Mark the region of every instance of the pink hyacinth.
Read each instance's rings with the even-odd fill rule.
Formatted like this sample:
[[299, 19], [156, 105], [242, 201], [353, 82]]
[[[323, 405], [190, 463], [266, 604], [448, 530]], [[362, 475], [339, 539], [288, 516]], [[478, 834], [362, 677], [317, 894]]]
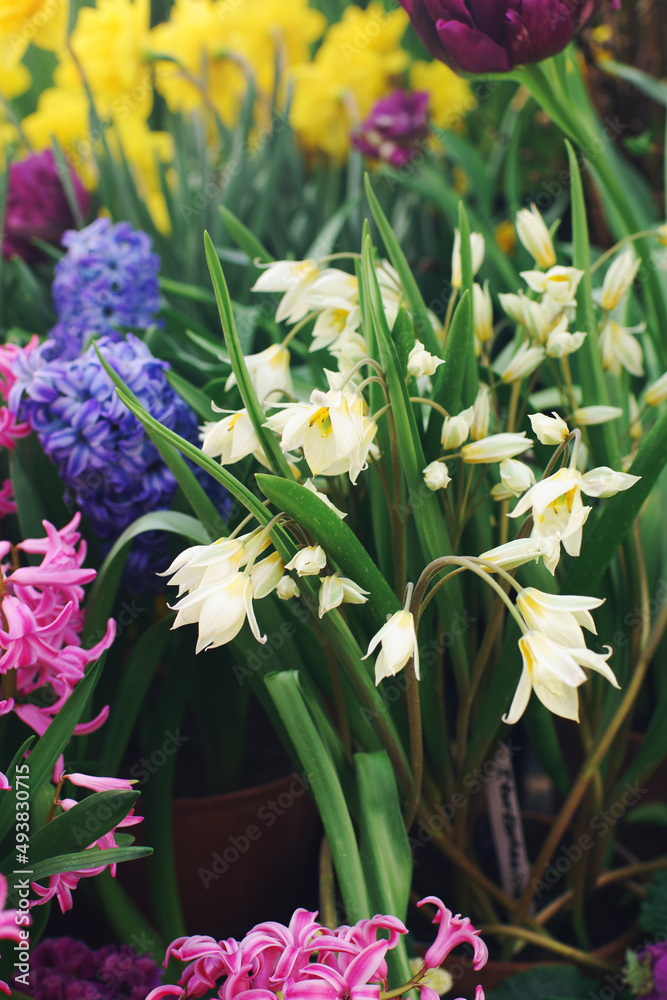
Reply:
[[[0, 571], [3, 583], [1, 602], [3, 623], [0, 629], [0, 673], [16, 670], [16, 687], [11, 708], [27, 724], [41, 736], [84, 675], [86, 667], [97, 659], [112, 644], [115, 634], [115, 622], [110, 618], [104, 637], [90, 649], [82, 647], [80, 635], [83, 627], [82, 601], [85, 595], [84, 586], [95, 578], [96, 570], [82, 567], [87, 548], [77, 529], [81, 518], [79, 513], [60, 531], [44, 520], [45, 537], [25, 540], [13, 548], [8, 541], [0, 542]], [[50, 704], [37, 707], [30, 696], [47, 684], [56, 697]], [[15, 566], [21, 552], [42, 556], [39, 566]], [[90, 731], [105, 720], [108, 709], [103, 709], [97, 719], [77, 727], [77, 732]]]
[[[382, 915], [331, 930], [316, 922], [317, 913], [298, 908], [287, 927], [274, 921], [258, 924], [241, 940], [216, 941], [208, 936], [180, 937], [168, 947], [164, 965], [174, 957], [187, 964], [178, 984], [160, 987], [149, 994], [146, 1000], [164, 1000], [171, 997], [189, 1000], [215, 994], [220, 1000], [275, 1000], [279, 995], [285, 1000], [379, 1000], [380, 991], [387, 987], [386, 953], [395, 947], [408, 929], [397, 917]], [[487, 959], [487, 949], [468, 920], [452, 914], [437, 897], [428, 897], [422, 903], [431, 902], [438, 907], [438, 933], [418, 976], [405, 985], [405, 993], [414, 986], [421, 991], [421, 1000], [437, 1000], [433, 990], [421, 984], [420, 980], [441, 954], [443, 958], [455, 947], [465, 941], [473, 945], [474, 968], [479, 969]], [[485, 1000], [480, 986], [474, 1000]], [[389, 936], [377, 938], [380, 932]]]
[[[93, 877], [108, 868], [112, 877], [116, 874], [116, 863], [104, 863], [104, 851], [118, 847], [115, 837], [117, 830], [140, 823], [144, 817], [135, 816], [133, 808], [112, 830], [87, 846], [87, 850], [98, 848], [100, 852], [100, 865], [93, 868], [72, 871], [51, 876], [47, 886], [41, 886], [37, 881], [30, 884], [38, 898], [30, 901], [31, 907], [44, 904], [56, 898], [63, 914], [73, 907], [72, 894], [83, 877]], [[54, 777], [59, 789], [64, 781], [68, 780], [74, 785], [96, 791], [115, 790], [130, 790], [135, 782], [125, 779], [92, 776], [79, 773], [65, 774], [61, 759], [56, 766]], [[69, 798], [58, 798], [57, 802], [64, 812], [78, 805], [77, 801]]]
[[452, 912], [446, 907], [440, 899], [434, 896], [428, 896], [416, 904], [420, 907], [428, 903], [433, 905], [439, 910], [432, 923], [439, 925], [436, 940], [426, 952], [424, 963], [425, 969], [434, 969], [440, 967], [451, 951], [457, 946], [465, 942], [473, 946], [473, 967], [477, 972], [485, 965], [488, 959], [488, 950], [486, 945], [479, 937], [479, 931], [474, 929], [468, 917], [463, 918], [459, 915], [453, 916]]

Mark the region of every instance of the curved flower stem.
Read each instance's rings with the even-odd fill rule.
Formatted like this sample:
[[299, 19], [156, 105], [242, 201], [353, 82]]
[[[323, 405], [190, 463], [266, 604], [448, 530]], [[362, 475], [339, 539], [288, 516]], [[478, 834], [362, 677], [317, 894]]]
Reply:
[[[527, 627], [522, 617], [503, 589], [482, 566], [488, 566], [495, 572], [499, 572], [499, 568], [492, 563], [473, 557], [446, 556], [435, 560], [428, 565], [422, 573], [415, 588], [411, 604], [411, 610], [418, 626], [420, 610], [428, 585], [435, 574], [448, 566], [453, 565], [459, 566], [476, 574], [494, 589], [515, 619], [522, 633], [527, 632]], [[500, 573], [509, 576], [503, 569]], [[513, 585], [518, 586], [511, 577]]]
[[450, 415], [445, 408], [435, 401], [424, 397], [412, 396], [408, 398], [411, 403], [415, 403], [427, 405], [439, 412], [446, 419], [448, 419]]
[[631, 234], [618, 241], [601, 255], [590, 267], [590, 273], [593, 274], [609, 259], [620, 249], [638, 239], [653, 237], [658, 238], [659, 234], [657, 229], [650, 229]]
[[595, 969], [615, 973], [619, 971], [617, 966], [606, 960], [572, 947], [555, 939], [543, 937], [537, 932], [515, 926], [498, 924], [481, 925], [479, 929], [481, 934], [494, 934], [500, 936], [513, 937], [528, 943], [535, 944], [566, 957], [573, 963]]
[[534, 886], [540, 883], [548, 863], [571, 822], [594, 774], [612, 745], [619, 731], [635, 702], [649, 666], [667, 628], [667, 605], [664, 605], [656, 620], [647, 642], [641, 652], [631, 680], [623, 698], [606, 730], [588, 755], [565, 803], [550, 832], [534, 865], [522, 896], [514, 908], [512, 923], [516, 926], [524, 921], [534, 894]]
[[422, 787], [424, 763], [422, 723], [420, 699], [419, 682], [416, 676], [413, 657], [405, 666], [406, 688], [410, 744], [410, 755], [414, 786], [414, 790], [406, 801], [404, 812], [404, 818], [406, 830], [410, 829], [415, 818], [420, 800]]

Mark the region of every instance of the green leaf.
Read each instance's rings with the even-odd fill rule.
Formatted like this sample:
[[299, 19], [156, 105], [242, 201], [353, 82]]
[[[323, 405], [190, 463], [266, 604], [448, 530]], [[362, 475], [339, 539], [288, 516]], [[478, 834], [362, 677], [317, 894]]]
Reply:
[[152, 680], [164, 654], [174, 616], [170, 615], [152, 624], [134, 644], [117, 681], [110, 717], [104, 728], [104, 741], [100, 757], [100, 769], [103, 774], [116, 774], [122, 760], [136, 721], [142, 709], [144, 701]]
[[231, 210], [224, 205], [220, 205], [219, 210], [223, 220], [231, 236], [246, 254], [252, 263], [256, 258], [261, 263], [270, 263], [274, 261], [273, 257], [260, 241]]
[[[597, 345], [597, 328], [592, 296], [593, 291], [588, 227], [584, 191], [578, 160], [572, 145], [565, 139], [570, 169], [573, 242], [573, 266], [584, 272], [577, 295], [576, 329], [587, 333], [586, 338], [573, 360], [582, 390], [582, 405], [609, 405], [609, 398], [602, 365], [601, 353]], [[595, 464], [615, 466], [618, 452], [617, 440], [610, 423], [589, 430], [588, 437]]]
[[194, 386], [186, 379], [174, 370], [167, 371], [167, 378], [169, 382], [183, 400], [204, 420], [211, 420], [215, 417], [211, 404], [211, 399], [206, 393]]
[[107, 555], [90, 590], [86, 606], [86, 615], [83, 636], [84, 645], [90, 647], [100, 640], [106, 631], [107, 621], [113, 611], [116, 596], [130, 545], [133, 539], [148, 531], [159, 530], [179, 535], [188, 539], [195, 544], [210, 544], [211, 534], [194, 517], [175, 511], [154, 511], [138, 518], [120, 535]]
[[667, 926], [667, 872], [662, 872], [654, 878], [653, 882], [648, 888], [646, 898], [641, 902], [639, 923], [643, 930], [652, 935], [663, 935]]
[[76, 805], [60, 814], [36, 831], [30, 838], [29, 851], [30, 862], [33, 867], [56, 856], [84, 850], [111, 830], [126, 817], [139, 797], [139, 792], [122, 789], [98, 792], [85, 798]]
[[[152, 852], [152, 848], [136, 847], [124, 847], [101, 850], [96, 846], [85, 851], [56, 856], [32, 866], [31, 881], [38, 881], [48, 878], [53, 875], [74, 871], [81, 871], [93, 869], [102, 865], [113, 864], [149, 856]], [[21, 872], [17, 874], [8, 872], [7, 877], [9, 890], [8, 899], [12, 897], [17, 887], [17, 880], [21, 880]]]
[[[471, 294], [467, 288], [463, 293], [455, 312], [449, 329], [444, 349], [444, 359], [446, 363], [437, 370], [433, 399], [441, 404], [451, 415], [455, 415], [468, 405], [469, 401], [463, 402], [464, 381], [472, 331]], [[440, 428], [442, 421], [442, 416], [434, 410], [430, 419]]]
[[600, 984], [595, 980], [582, 976], [575, 966], [563, 964], [552, 964], [535, 967], [506, 979], [498, 988], [487, 994], [488, 1000], [552, 1000], [588, 1000], [590, 993], [597, 994]]
[[633, 85], [642, 93], [657, 102], [667, 106], [667, 83], [652, 76], [633, 66], [620, 63], [613, 60], [604, 59], [599, 62], [599, 68], [604, 72], [621, 79]]
[[383, 625], [387, 617], [402, 608], [400, 602], [362, 544], [351, 529], [322, 500], [299, 483], [261, 473], [255, 477], [261, 490], [276, 508], [285, 512], [309, 532], [339, 567], [343, 575], [349, 577], [370, 593], [368, 606]]
[[593, 529], [585, 533], [581, 551], [564, 583], [563, 593], [578, 594], [595, 594], [598, 584], [640, 511], [667, 462], [667, 408], [663, 410], [654, 426], [643, 439], [634, 462], [629, 470], [630, 475], [642, 477], [635, 485], [605, 502], [606, 506]]
[[232, 305], [223, 271], [215, 249], [207, 232], [204, 236], [206, 257], [214, 288], [223, 331], [228, 352], [238, 388], [258, 439], [274, 473], [293, 478], [289, 465], [273, 433], [264, 426], [266, 417], [251, 380], [249, 376], [235, 323]]
[[643, 824], [659, 826], [667, 826], [667, 803], [663, 802], [654, 802], [632, 808], [624, 818], [624, 822], [632, 824]]
[[[29, 780], [31, 797], [36, 795], [44, 782], [50, 779], [57, 760], [64, 750], [80, 718], [82, 712], [99, 679], [106, 653], [88, 669], [85, 676], [76, 686], [73, 692], [53, 720], [45, 733], [36, 743], [31, 751], [29, 759]], [[16, 789], [12, 788], [4, 793], [0, 802], [0, 841], [4, 836], [12, 822], [12, 816], [16, 807]]]
[[413, 320], [416, 338], [424, 344], [427, 351], [437, 355], [439, 350], [437, 341], [427, 308], [406, 257], [372, 188], [369, 176], [366, 173], [364, 179], [366, 195], [375, 221], [392, 263], [398, 274], [405, 297]]
[[119, 942], [134, 945], [136, 950], [150, 953], [159, 966], [163, 961], [166, 947], [164, 941], [144, 918], [117, 879], [112, 877], [107, 869], [94, 878], [93, 890], [98, 894], [104, 912]]
[[412, 855], [401, 811], [394, 773], [387, 755], [383, 751], [370, 754], [355, 754], [355, 764], [359, 789], [361, 841], [362, 860], [369, 883], [373, 905], [378, 911], [394, 914], [402, 920], [406, 919], [409, 895], [412, 878]]
[[297, 673], [291, 671], [267, 676], [266, 684], [284, 723], [289, 729], [324, 825], [345, 907], [348, 921], [352, 923], [371, 916], [368, 892], [352, 822], [336, 770], [304, 700]]

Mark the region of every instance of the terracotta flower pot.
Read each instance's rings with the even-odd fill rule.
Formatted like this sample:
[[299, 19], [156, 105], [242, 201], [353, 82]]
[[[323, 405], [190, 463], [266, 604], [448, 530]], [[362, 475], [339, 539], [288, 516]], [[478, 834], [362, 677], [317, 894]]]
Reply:
[[[241, 937], [257, 922], [270, 919], [287, 921], [297, 906], [317, 906], [318, 853], [322, 834], [320, 820], [302, 779], [296, 773], [272, 782], [239, 791], [207, 797], [174, 800], [172, 815], [175, 863], [187, 933], [209, 934], [219, 939], [231, 936]], [[134, 862], [131, 873], [118, 869], [125, 887], [150, 918], [145, 863]]]

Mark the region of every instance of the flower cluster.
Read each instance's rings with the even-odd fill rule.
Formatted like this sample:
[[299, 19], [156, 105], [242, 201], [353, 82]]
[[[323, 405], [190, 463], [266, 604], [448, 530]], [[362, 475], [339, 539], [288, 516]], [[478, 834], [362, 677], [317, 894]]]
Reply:
[[[6, 260], [15, 255], [30, 263], [37, 263], [45, 259], [45, 254], [32, 242], [36, 238], [58, 246], [62, 233], [76, 223], [63, 186], [52, 149], [47, 149], [40, 153], [29, 154], [25, 159], [11, 164], [9, 171], [2, 253]], [[82, 216], [87, 214], [89, 206], [89, 197], [76, 173], [70, 168], [70, 182]]]
[[92, 339], [102, 336], [119, 338], [116, 327], [131, 327], [141, 330], [160, 323], [156, 318], [160, 305], [158, 278], [160, 258], [153, 252], [150, 237], [124, 222], [112, 225], [108, 218], [101, 217], [81, 231], [70, 231], [64, 234], [62, 242], [69, 250], [56, 266], [52, 292], [59, 321], [49, 336], [55, 343], [54, 351], [63, 359], [76, 358]]
[[38, 1000], [78, 1000], [83, 995], [89, 1000], [115, 1000], [119, 995], [131, 1000], [144, 1000], [148, 992], [160, 985], [162, 976], [161, 971], [150, 955], [138, 955], [130, 945], [108, 945], [95, 950], [83, 942], [68, 937], [43, 939], [30, 953], [30, 971], [27, 985], [20, 983], [21, 992]]
[[[289, 1000], [379, 1000], [381, 990], [387, 987], [386, 953], [396, 947], [407, 928], [398, 918], [388, 915], [379, 915], [331, 930], [316, 921], [317, 912], [297, 908], [288, 926], [273, 921], [258, 924], [240, 941], [230, 939], [218, 942], [205, 936], [179, 938], [168, 947], [164, 965], [172, 958], [188, 963], [177, 986], [167, 985], [152, 991], [146, 1000], [160, 1000], [172, 996], [189, 1000], [212, 995], [229, 1000], [275, 1000], [279, 996]], [[439, 967], [453, 948], [465, 942], [473, 947], [473, 969], [478, 970], [487, 962], [488, 950], [468, 919], [453, 915], [437, 897], [428, 896], [417, 905], [430, 904], [438, 909], [434, 921], [438, 926], [436, 940], [428, 949], [418, 972], [404, 987], [405, 992], [416, 986], [424, 1000], [437, 1000], [437, 993], [422, 982], [428, 971]], [[476, 1000], [483, 1000], [483, 993], [478, 986]]]
[[[115, 622], [109, 619], [105, 636], [89, 650], [81, 645], [83, 587], [95, 578], [97, 570], [82, 568], [87, 549], [77, 530], [81, 515], [77, 513], [69, 524], [59, 530], [44, 520], [45, 537], [25, 540], [14, 547], [7, 541], [0, 542], [1, 603], [3, 624], [0, 630], [0, 672], [4, 675], [11, 671], [13, 694], [1, 703], [1, 715], [12, 711], [41, 736], [84, 675], [85, 668], [111, 646], [115, 635]], [[78, 725], [76, 732], [89, 732], [103, 723], [108, 713], [107, 706], [93, 722]], [[38, 565], [19, 565], [20, 553], [42, 557]]]
[[36, 109], [17, 125], [0, 115], [0, 147], [24, 144], [35, 150], [49, 150], [54, 136], [66, 157], [90, 188], [99, 181], [94, 153], [103, 150], [98, 139], [90, 137], [87, 84], [105, 128], [105, 142], [114, 160], [131, 168], [139, 192], [159, 230], [169, 232], [170, 223], [158, 164], [167, 169], [174, 159], [174, 139], [170, 133], [152, 129], [149, 123], [156, 92], [172, 112], [222, 121], [229, 129], [236, 126], [251, 87], [257, 95], [253, 114], [257, 125], [267, 126], [271, 107], [287, 115], [304, 149], [342, 161], [351, 147], [351, 137], [377, 102], [395, 91], [398, 76], [408, 70], [410, 88], [429, 92], [432, 122], [442, 128], [460, 128], [464, 115], [476, 105], [468, 84], [443, 65], [412, 59], [400, 43], [409, 20], [401, 9], [389, 12], [376, 0], [364, 8], [349, 3], [340, 22], [328, 25], [325, 16], [306, 0], [246, 0], [232, 5], [221, 0], [176, 0], [167, 20], [151, 28], [149, 7], [139, 0], [101, 0], [80, 10], [67, 47], [62, 11], [53, 14], [41, 0], [15, 4], [8, 17], [10, 42], [3, 49], [3, 91], [8, 99], [19, 95], [30, 87], [30, 74], [22, 62], [28, 38], [52, 48], [58, 57], [52, 85], [40, 93]]
[[[79, 357], [69, 360], [57, 358], [42, 364], [25, 385], [21, 411], [38, 436], [45, 453], [57, 466], [65, 488], [67, 502], [79, 506], [86, 513], [99, 540], [110, 545], [130, 523], [145, 512], [168, 508], [178, 484], [148, 438], [136, 417], [124, 406], [92, 346]], [[97, 342], [101, 353], [146, 408], [166, 426], [190, 440], [197, 440], [196, 416], [170, 386], [165, 375], [167, 363], [154, 358], [143, 342], [129, 333], [125, 340], [104, 336]], [[142, 547], [129, 555], [128, 580], [146, 580], [164, 564], [164, 539], [142, 536]]]

